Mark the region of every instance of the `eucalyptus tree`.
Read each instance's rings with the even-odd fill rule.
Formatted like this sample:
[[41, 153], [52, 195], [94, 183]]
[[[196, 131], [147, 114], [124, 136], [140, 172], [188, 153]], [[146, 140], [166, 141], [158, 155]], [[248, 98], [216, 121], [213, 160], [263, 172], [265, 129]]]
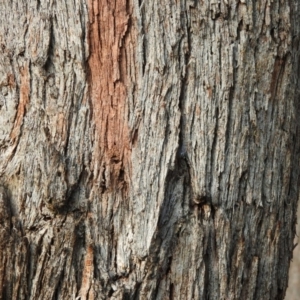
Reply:
[[125, 0], [52, 0], [48, 1], [2, 0], [0, 6], [0, 229], [0, 299], [275, 299], [283, 299], [287, 284], [289, 263], [292, 255], [297, 200], [299, 191], [299, 45], [300, 15], [299, 1], [259, 0], [224, 1], [202, 0], [155, 0], [151, 1]]

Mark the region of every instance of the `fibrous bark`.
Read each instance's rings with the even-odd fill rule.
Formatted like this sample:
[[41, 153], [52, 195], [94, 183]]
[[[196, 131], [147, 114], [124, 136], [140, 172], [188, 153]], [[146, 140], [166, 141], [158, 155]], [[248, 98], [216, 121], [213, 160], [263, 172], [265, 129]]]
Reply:
[[288, 269], [292, 253], [299, 180], [299, 51], [300, 9], [297, 1], [262, 0], [232, 1], [174, 1], [102, 0], [12, 1], [4, 0], [0, 10], [0, 177], [0, 299], [11, 299], [283, 299], [286, 290]]

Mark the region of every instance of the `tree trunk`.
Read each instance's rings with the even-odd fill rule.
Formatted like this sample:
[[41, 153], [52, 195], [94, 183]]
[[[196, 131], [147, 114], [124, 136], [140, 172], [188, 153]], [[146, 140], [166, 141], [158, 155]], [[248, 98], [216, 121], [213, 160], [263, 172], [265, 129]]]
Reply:
[[292, 254], [299, 181], [299, 52], [300, 10], [298, 1], [260, 0], [223, 1], [169, 0], [152, 1], [124, 0], [67, 0], [47, 1], [3, 0], [0, 9], [0, 92], [0, 299], [283, 299], [287, 285], [289, 263]]

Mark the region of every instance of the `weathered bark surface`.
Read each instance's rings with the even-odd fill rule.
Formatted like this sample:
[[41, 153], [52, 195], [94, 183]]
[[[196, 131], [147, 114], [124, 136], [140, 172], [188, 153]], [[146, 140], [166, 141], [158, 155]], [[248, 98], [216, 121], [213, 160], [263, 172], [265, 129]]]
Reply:
[[0, 299], [284, 299], [287, 283], [289, 262], [292, 254], [299, 181], [299, 46], [300, 14], [298, 1], [261, 0], [255, 1], [208, 1], [68, 0], [46, 1], [5, 0], [1, 2], [0, 17], [0, 177]]

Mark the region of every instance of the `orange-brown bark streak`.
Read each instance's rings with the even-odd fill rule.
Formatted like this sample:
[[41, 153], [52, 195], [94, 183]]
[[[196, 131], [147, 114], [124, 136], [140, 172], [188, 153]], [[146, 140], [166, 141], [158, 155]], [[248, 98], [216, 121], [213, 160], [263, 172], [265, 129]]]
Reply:
[[11, 140], [15, 141], [16, 137], [17, 139], [20, 133], [20, 129], [22, 124], [26, 109], [26, 105], [29, 103], [30, 87], [29, 83], [30, 79], [29, 70], [28, 66], [25, 66], [20, 69], [21, 78], [20, 91], [19, 105], [18, 105], [16, 118], [15, 120], [13, 129], [10, 136]]
[[94, 267], [93, 260], [94, 258], [93, 247], [94, 246], [90, 245], [87, 247], [86, 254], [84, 263], [84, 267], [82, 275], [82, 279], [81, 288], [79, 294], [82, 300], [89, 299], [93, 298], [93, 292], [90, 293], [91, 283], [93, 275]]
[[88, 5], [89, 11], [90, 29], [89, 36], [90, 56], [88, 61], [90, 73], [89, 75], [90, 95], [93, 108], [93, 115], [96, 128], [96, 132], [95, 136], [96, 144], [94, 158], [105, 162], [105, 166], [110, 164], [111, 179], [112, 183], [117, 184], [117, 179], [120, 175], [121, 170], [128, 162], [128, 158], [130, 149], [129, 136], [126, 114], [126, 106], [127, 94], [126, 85], [128, 82], [126, 74], [126, 48], [129, 42], [129, 38], [124, 38], [128, 29], [130, 12], [126, 4], [126, 0], [89, 0]]

